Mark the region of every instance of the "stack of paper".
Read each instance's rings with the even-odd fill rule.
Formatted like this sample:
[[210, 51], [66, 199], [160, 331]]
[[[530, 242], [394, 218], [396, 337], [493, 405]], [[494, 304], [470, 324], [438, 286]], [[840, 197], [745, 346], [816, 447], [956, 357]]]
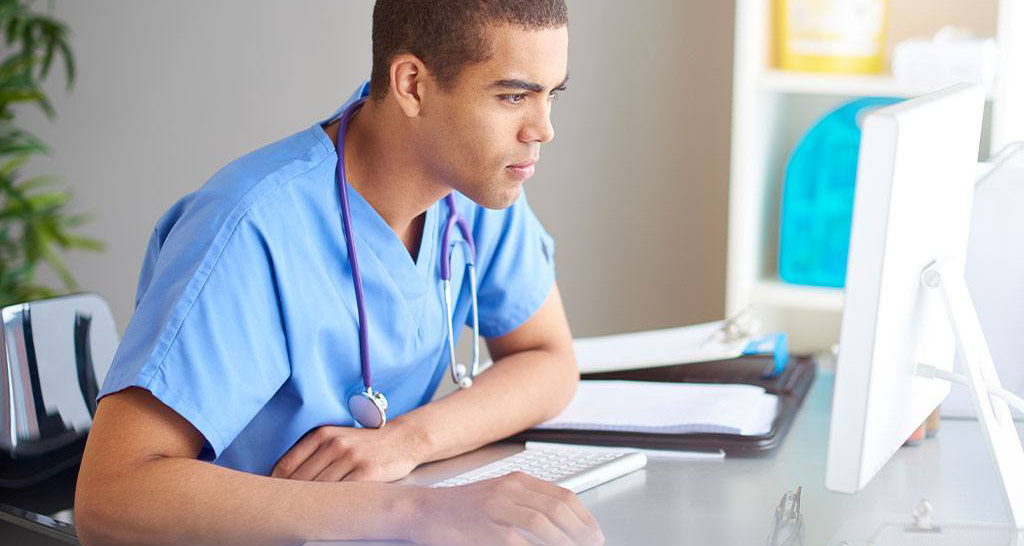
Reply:
[[740, 356], [749, 341], [747, 337], [728, 341], [722, 340], [717, 334], [723, 329], [724, 320], [691, 326], [579, 339], [573, 341], [580, 373], [603, 372], [729, 359]]
[[760, 435], [769, 433], [777, 412], [778, 397], [757, 386], [734, 384], [706, 384], [622, 381], [586, 381], [581, 381], [573, 401], [559, 416], [535, 428], [626, 431], [673, 434], [692, 433], [719, 433], [749, 435]]

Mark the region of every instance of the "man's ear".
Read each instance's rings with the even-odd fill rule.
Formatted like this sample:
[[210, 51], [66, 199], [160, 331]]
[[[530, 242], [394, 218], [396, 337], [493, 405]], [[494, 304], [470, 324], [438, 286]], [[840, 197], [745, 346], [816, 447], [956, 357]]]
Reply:
[[423, 99], [427, 89], [427, 81], [430, 76], [423, 62], [414, 55], [406, 53], [398, 55], [392, 59], [390, 67], [390, 77], [391, 87], [390, 92], [397, 102], [399, 106], [408, 117], [417, 117], [423, 109]]

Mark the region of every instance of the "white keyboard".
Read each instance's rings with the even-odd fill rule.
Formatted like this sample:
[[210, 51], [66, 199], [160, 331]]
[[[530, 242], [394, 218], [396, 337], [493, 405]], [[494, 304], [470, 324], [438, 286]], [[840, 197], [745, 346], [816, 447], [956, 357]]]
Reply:
[[598, 452], [579, 449], [536, 450], [528, 449], [432, 485], [435, 487], [452, 487], [489, 479], [518, 471], [556, 484], [577, 493], [584, 491], [644, 467], [648, 461], [644, 454], [633, 451]]

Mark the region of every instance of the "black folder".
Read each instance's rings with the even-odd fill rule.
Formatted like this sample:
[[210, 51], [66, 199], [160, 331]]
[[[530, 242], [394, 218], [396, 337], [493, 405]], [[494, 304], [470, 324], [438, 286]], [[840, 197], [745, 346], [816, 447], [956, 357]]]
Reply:
[[630, 380], [637, 381], [742, 384], [756, 385], [779, 397], [777, 414], [768, 433], [761, 435], [748, 435], [717, 433], [695, 433], [671, 434], [621, 431], [558, 429], [529, 429], [511, 438], [516, 441], [537, 441], [588, 445], [712, 452], [723, 449], [728, 457], [754, 457], [771, 455], [783, 441], [815, 377], [816, 368], [812, 357], [791, 355], [784, 372], [773, 378], [764, 378], [765, 359], [760, 357], [741, 357], [730, 360], [587, 374], [581, 375], [583, 380]]

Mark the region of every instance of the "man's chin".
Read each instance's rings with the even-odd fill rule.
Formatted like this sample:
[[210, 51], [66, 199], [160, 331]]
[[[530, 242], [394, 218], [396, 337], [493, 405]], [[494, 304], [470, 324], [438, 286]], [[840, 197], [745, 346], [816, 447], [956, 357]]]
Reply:
[[493, 210], [499, 210], [509, 208], [518, 198], [522, 191], [522, 184], [517, 184], [514, 186], [501, 188], [492, 190], [481, 195], [466, 195], [473, 201], [483, 207]]
[[484, 205], [484, 206], [495, 210], [506, 209], [515, 203], [522, 191], [522, 184], [518, 184], [511, 188], [505, 189], [496, 196], [494, 206]]

